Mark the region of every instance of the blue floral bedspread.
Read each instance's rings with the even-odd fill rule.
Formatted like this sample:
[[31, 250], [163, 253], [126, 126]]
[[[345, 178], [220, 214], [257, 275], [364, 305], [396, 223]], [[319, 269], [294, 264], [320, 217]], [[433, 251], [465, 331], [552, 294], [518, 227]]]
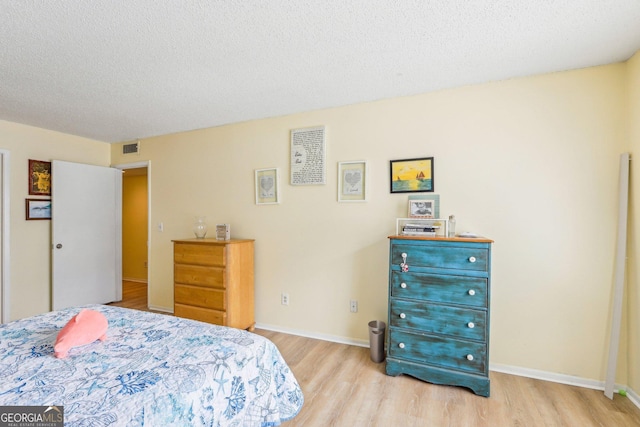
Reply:
[[53, 348], [58, 332], [81, 308], [74, 308], [47, 313], [0, 326], [0, 405], [19, 406], [64, 405], [65, 426], [275, 426], [294, 417], [303, 405], [303, 394], [294, 376], [274, 344], [264, 337], [245, 331], [203, 323], [166, 315], [101, 305], [84, 307], [102, 312], [109, 321], [106, 340], [71, 349], [66, 359], [54, 358]]

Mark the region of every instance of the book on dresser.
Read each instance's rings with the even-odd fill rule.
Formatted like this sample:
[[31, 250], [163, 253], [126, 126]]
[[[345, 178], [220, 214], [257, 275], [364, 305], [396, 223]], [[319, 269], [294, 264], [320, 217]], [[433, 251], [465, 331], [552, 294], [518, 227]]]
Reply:
[[235, 328], [253, 330], [255, 325], [254, 302], [254, 239], [236, 239], [224, 240], [195, 238], [193, 239], [174, 240], [174, 314], [178, 316]]
[[389, 331], [387, 341], [386, 374], [393, 376], [406, 374], [430, 383], [468, 387], [476, 394], [487, 397], [490, 393], [489, 361], [490, 280], [491, 276], [491, 240], [483, 238], [454, 238], [395, 235], [390, 237], [389, 272], [389, 305], [388, 309]]

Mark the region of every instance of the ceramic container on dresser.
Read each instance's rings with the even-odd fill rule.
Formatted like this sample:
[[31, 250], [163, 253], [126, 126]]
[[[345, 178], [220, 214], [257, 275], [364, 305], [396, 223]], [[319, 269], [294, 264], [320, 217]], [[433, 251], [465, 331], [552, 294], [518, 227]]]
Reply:
[[255, 325], [254, 312], [254, 239], [241, 239], [221, 240], [201, 238], [194, 239], [174, 240], [174, 314], [178, 316], [241, 329], [253, 330]]
[[490, 393], [489, 360], [490, 279], [491, 273], [491, 240], [480, 238], [459, 238], [390, 236], [389, 297], [389, 328], [386, 369], [388, 375], [406, 374], [432, 383], [467, 387], [477, 394], [488, 397]]

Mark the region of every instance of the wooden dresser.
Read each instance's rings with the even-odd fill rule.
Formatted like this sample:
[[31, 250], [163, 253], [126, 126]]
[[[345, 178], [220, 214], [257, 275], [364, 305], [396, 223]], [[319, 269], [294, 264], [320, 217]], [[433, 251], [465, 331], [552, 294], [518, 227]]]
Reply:
[[235, 328], [253, 330], [255, 325], [254, 314], [254, 240], [246, 239], [233, 239], [226, 241], [211, 239], [199, 239], [174, 240], [174, 314], [178, 316]]
[[389, 301], [389, 330], [386, 369], [387, 375], [407, 374], [422, 380], [434, 383], [467, 387], [479, 395], [488, 397], [490, 393], [489, 368], [490, 267], [491, 263], [491, 240], [480, 238], [471, 239], [455, 238], [428, 238], [401, 236], [390, 236]]

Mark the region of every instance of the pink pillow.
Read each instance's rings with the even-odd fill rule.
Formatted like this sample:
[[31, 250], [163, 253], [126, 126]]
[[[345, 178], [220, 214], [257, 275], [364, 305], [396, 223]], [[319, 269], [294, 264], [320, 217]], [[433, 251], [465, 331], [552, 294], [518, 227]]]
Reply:
[[108, 321], [104, 315], [97, 311], [87, 309], [83, 309], [75, 316], [62, 328], [57, 337], [54, 347], [54, 353], [55, 357], [60, 358], [66, 357], [68, 352], [71, 348], [92, 343], [98, 339], [102, 341], [106, 340], [106, 333], [108, 325]]

